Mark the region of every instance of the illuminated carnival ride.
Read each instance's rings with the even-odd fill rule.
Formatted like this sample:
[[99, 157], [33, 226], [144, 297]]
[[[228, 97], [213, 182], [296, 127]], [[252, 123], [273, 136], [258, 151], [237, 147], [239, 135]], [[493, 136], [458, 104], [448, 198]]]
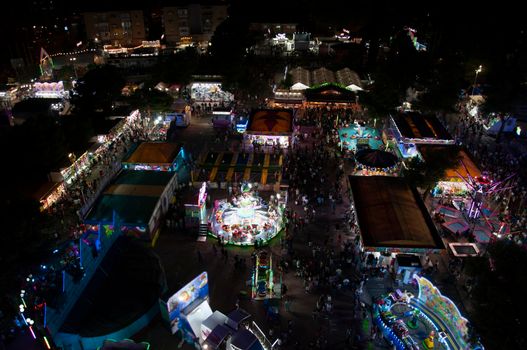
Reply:
[[243, 184], [241, 187], [241, 194], [233, 197], [230, 201], [226, 199], [215, 202], [214, 208], [209, 223], [210, 234], [226, 243], [238, 245], [250, 245], [266, 243], [277, 235], [284, 227], [284, 222], [283, 217], [285, 206], [285, 202], [279, 194], [272, 196], [269, 204], [265, 202], [251, 190], [251, 184]]
[[419, 293], [417, 297], [410, 292], [397, 290], [375, 301], [373, 314], [374, 322], [379, 328], [383, 335], [397, 350], [438, 349], [451, 349], [484, 350], [477, 337], [471, 337], [472, 330], [467, 319], [462, 316], [454, 303], [447, 297], [442, 295], [440, 291], [426, 278], [414, 275], [419, 287]]
[[279, 273], [277, 274], [273, 269], [273, 264], [272, 253], [262, 250], [255, 255], [255, 264], [252, 276], [252, 280], [251, 297], [256, 300], [280, 298], [281, 292], [281, 278]]

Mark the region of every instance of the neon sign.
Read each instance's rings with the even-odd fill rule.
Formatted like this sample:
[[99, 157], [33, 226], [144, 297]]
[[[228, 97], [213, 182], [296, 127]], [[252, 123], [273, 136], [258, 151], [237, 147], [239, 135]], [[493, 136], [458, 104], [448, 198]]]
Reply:
[[207, 196], [206, 189], [206, 182], [203, 182], [201, 187], [199, 191], [198, 200], [198, 206], [202, 206], [205, 202]]

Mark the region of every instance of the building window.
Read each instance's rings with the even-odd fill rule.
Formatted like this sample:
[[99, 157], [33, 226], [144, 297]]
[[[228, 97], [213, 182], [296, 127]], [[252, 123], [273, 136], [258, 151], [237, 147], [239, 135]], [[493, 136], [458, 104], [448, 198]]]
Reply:
[[178, 9], [177, 12], [179, 18], [187, 18], [188, 16], [188, 10], [186, 9]]
[[131, 25], [132, 26], [130, 21], [123, 21], [121, 24], [123, 31], [127, 32], [128, 31], [131, 29]]
[[185, 36], [190, 34], [189, 32], [189, 28], [187, 27], [180, 27], [179, 30], [180, 35]]

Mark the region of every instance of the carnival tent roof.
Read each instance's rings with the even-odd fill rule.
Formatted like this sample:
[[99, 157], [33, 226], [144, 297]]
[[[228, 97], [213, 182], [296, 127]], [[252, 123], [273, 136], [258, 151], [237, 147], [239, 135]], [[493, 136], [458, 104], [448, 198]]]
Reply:
[[344, 68], [335, 72], [336, 80], [338, 83], [349, 88], [349, 86], [354, 86], [361, 90], [362, 90], [361, 85], [360, 79], [357, 73], [348, 68]]
[[313, 85], [317, 85], [325, 83], [336, 83], [335, 73], [332, 71], [324, 67], [322, 67], [312, 71], [312, 79]]
[[262, 346], [256, 337], [253, 333], [246, 329], [242, 329], [234, 334], [231, 339], [231, 343], [233, 348], [245, 350], [263, 350]]
[[174, 161], [181, 147], [177, 143], [154, 142], [143, 142], [122, 162], [125, 163], [157, 164], [172, 164]]
[[356, 94], [346, 88], [334, 83], [325, 83], [318, 86], [310, 88], [305, 90], [304, 94], [308, 102], [340, 102], [351, 103], [355, 102]]
[[288, 133], [292, 132], [293, 112], [290, 110], [284, 109], [280, 110], [264, 109], [256, 109], [251, 112], [247, 129], [248, 132], [267, 133]]
[[415, 111], [402, 111], [393, 116], [393, 119], [402, 137], [412, 139], [419, 139], [448, 140], [452, 140], [451, 136], [435, 116], [422, 114]]
[[349, 84], [351, 85], [347, 85], [346, 88], [354, 92], [359, 91], [364, 91], [364, 89], [359, 86], [354, 84]]
[[307, 87], [311, 86], [310, 71], [301, 67], [296, 67], [289, 71], [290, 72], [292, 80], [293, 86], [299, 83], [304, 86], [308, 86]]
[[382, 168], [386, 168], [394, 166], [398, 160], [397, 156], [389, 152], [384, 151], [380, 150], [368, 149], [364, 149], [357, 152], [355, 156], [357, 162], [361, 164], [369, 167]]
[[119, 175], [106, 190], [97, 200], [87, 215], [85, 221], [88, 223], [111, 223], [114, 219], [114, 214], [118, 216], [120, 222], [128, 225], [147, 226], [162, 193], [172, 177], [174, 176], [174, 172], [140, 171], [124, 170]]
[[[460, 161], [456, 167], [447, 169], [445, 175], [444, 180], [455, 180], [462, 181], [462, 178], [467, 179], [470, 177], [474, 178], [482, 175], [480, 170], [472, 160], [468, 153], [464, 149], [459, 149], [458, 153], [460, 158]], [[440, 152], [443, 150], [447, 151], [452, 149], [451, 146], [423, 145], [419, 146], [419, 152], [426, 162], [428, 153], [432, 151], [435, 152]]]
[[367, 247], [394, 249], [444, 249], [443, 243], [420, 196], [414, 188], [410, 187], [403, 178], [382, 176], [349, 176], [349, 180], [359, 226], [363, 243]]
[[298, 83], [293, 84], [290, 89], [293, 90], [304, 90], [310, 87], [300, 82], [296, 82]]

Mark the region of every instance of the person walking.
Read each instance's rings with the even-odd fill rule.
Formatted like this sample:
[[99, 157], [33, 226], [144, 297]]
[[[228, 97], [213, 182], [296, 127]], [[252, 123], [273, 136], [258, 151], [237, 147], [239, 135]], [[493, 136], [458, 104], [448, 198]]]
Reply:
[[285, 301], [285, 306], [286, 312], [291, 312], [291, 301], [288, 297]]

